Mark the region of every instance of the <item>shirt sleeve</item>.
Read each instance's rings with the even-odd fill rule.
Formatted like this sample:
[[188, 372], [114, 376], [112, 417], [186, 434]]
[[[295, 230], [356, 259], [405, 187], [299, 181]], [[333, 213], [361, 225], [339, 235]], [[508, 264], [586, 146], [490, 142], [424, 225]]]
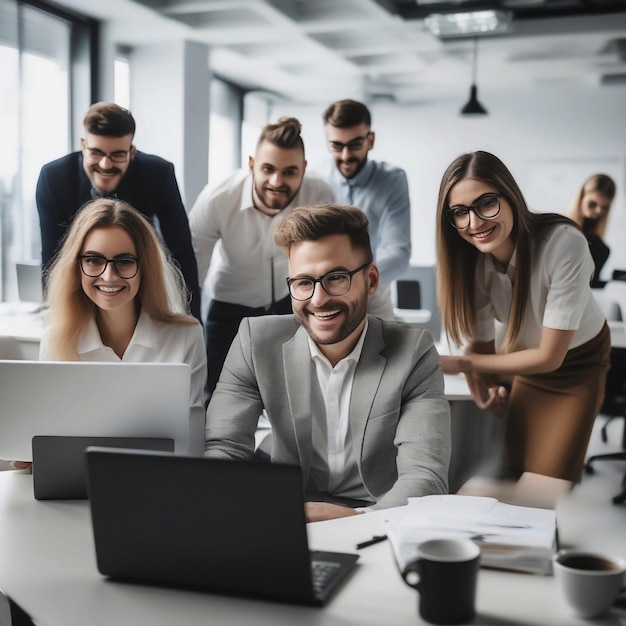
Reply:
[[173, 164], [168, 163], [160, 182], [159, 196], [156, 200], [157, 212], [161, 233], [166, 244], [173, 257], [179, 264], [192, 298], [190, 305], [192, 314], [200, 321], [200, 294], [197, 264], [192, 244], [188, 217], [184, 207], [175, 175]]
[[59, 213], [58, 207], [51, 189], [46, 168], [44, 167], [40, 172], [36, 187], [36, 204], [39, 217], [41, 240], [41, 246], [42, 267], [46, 268], [52, 259], [56, 251], [58, 243], [61, 241], [65, 233], [66, 225], [61, 224], [62, 220]]
[[548, 287], [546, 304], [543, 317], [543, 325], [548, 328], [563, 330], [575, 330], [579, 328], [590, 296], [590, 281], [594, 271], [594, 265], [586, 239], [580, 232], [569, 226], [559, 227], [548, 237], [543, 245], [543, 253], [540, 257], [542, 265], [542, 279], [546, 281]]
[[196, 200], [189, 215], [192, 243], [198, 265], [198, 273], [200, 284], [204, 284], [209, 269], [211, 258], [215, 245], [221, 236], [216, 214], [217, 206], [217, 201], [211, 189], [207, 184]]
[[408, 268], [411, 252], [411, 238], [410, 203], [407, 178], [405, 172], [398, 169], [394, 174], [394, 179], [389, 186], [387, 196], [387, 204], [381, 215], [378, 232], [379, 243], [375, 252], [375, 259], [382, 278], [385, 282], [389, 282], [401, 276]]

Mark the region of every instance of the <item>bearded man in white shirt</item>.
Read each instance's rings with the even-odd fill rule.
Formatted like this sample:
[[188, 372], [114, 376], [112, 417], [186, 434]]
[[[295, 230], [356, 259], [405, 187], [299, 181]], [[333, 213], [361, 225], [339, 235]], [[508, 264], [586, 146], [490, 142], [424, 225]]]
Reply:
[[205, 329], [209, 372], [207, 389], [210, 394], [215, 387], [229, 348], [243, 318], [274, 314], [291, 314], [291, 301], [285, 281], [288, 273], [286, 256], [274, 242], [273, 233], [280, 222], [294, 207], [334, 201], [334, 192], [323, 179], [305, 174], [307, 164], [299, 120], [284, 117], [264, 127], [257, 143], [255, 156], [249, 156], [249, 167], [236, 172], [214, 189], [208, 186], [199, 195], [189, 215], [193, 246], [198, 264], [200, 285], [208, 278], [209, 305]]

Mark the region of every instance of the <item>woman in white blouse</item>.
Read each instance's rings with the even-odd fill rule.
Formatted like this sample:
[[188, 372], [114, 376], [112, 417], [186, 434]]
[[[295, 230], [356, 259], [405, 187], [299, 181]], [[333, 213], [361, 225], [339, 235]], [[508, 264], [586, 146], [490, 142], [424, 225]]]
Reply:
[[115, 199], [101, 198], [86, 204], [76, 216], [47, 276], [47, 299], [48, 309], [44, 334], [40, 350], [40, 360], [146, 362], [188, 363], [191, 369], [190, 432], [201, 438], [195, 446], [192, 440], [191, 445], [200, 454], [203, 449], [205, 412], [206, 354], [201, 324], [188, 313], [185, 284], [181, 273], [170, 261], [153, 228], [140, 213], [124, 202]]
[[[595, 269], [585, 237], [575, 223], [562, 215], [531, 213], [514, 178], [504, 164], [493, 154], [480, 151], [459, 156], [445, 171], [439, 191], [437, 225], [438, 292], [443, 328], [454, 343], [466, 347], [462, 355], [441, 357], [444, 373], [465, 373], [476, 404], [506, 415], [502, 480], [490, 495], [514, 501], [519, 499], [515, 493], [531, 474], [550, 477], [568, 486], [580, 480], [590, 433], [602, 402], [609, 361], [610, 339], [606, 320], [591, 294], [590, 281]], [[496, 322], [505, 330], [501, 339], [497, 337]]]

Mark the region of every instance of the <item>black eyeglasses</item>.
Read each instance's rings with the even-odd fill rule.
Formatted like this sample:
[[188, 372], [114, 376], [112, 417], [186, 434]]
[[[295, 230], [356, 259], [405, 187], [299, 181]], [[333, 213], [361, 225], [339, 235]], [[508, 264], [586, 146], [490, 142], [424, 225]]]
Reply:
[[325, 292], [329, 295], [338, 297], [345, 295], [350, 291], [352, 278], [356, 274], [369, 266], [372, 262], [367, 262], [354, 270], [350, 271], [331, 271], [317, 278], [307, 277], [287, 278], [286, 280], [291, 297], [295, 300], [300, 301], [306, 301], [313, 297], [315, 289], [317, 283], [320, 283]]
[[359, 150], [363, 148], [364, 143], [372, 133], [370, 131], [363, 136], [358, 136], [346, 143], [335, 141], [329, 141], [329, 144], [332, 151], [337, 152], [341, 152], [345, 149], [348, 149], [348, 151], [355, 151]]
[[457, 229], [462, 230], [468, 228], [470, 224], [470, 211], [473, 211], [477, 217], [484, 220], [488, 220], [496, 218], [500, 212], [500, 198], [503, 194], [494, 194], [490, 193], [484, 195], [473, 204], [468, 206], [462, 205], [456, 205], [451, 207], [446, 211], [446, 215], [452, 226]]
[[130, 279], [136, 276], [138, 269], [138, 258], [131, 256], [122, 256], [111, 259], [108, 259], [101, 255], [96, 255], [88, 254], [79, 257], [81, 269], [86, 276], [95, 278], [101, 276], [106, 270], [107, 266], [111, 263], [116, 274], [123, 279]]
[[96, 148], [89, 148], [85, 142], [84, 144], [85, 151], [90, 160], [97, 162], [101, 161], [105, 157], [109, 158], [112, 162], [119, 163], [128, 161], [131, 150], [122, 150], [106, 153]]

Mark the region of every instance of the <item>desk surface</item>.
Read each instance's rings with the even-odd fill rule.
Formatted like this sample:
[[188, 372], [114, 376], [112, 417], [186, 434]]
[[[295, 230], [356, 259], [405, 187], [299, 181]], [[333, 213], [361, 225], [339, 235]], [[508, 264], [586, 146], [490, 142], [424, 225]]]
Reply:
[[[0, 472], [0, 533], [3, 539], [0, 563], [0, 587], [27, 610], [43, 626], [134, 626], [231, 624], [239, 626], [312, 625], [318, 626], [381, 625], [412, 625], [422, 623], [417, 616], [417, 594], [406, 586], [399, 577], [387, 541], [363, 550], [356, 571], [324, 609], [293, 606], [194, 592], [109, 582], [99, 575], [96, 568], [88, 504], [84, 502], [37, 502], [32, 496], [32, 476], [16, 472]], [[475, 626], [588, 625], [589, 621], [577, 620], [559, 600], [554, 578], [504, 572], [480, 570]], [[557, 512], [562, 542], [626, 555], [626, 508], [612, 505], [609, 496], [619, 482], [616, 468], [610, 481], [602, 472], [588, 478], [560, 503]], [[353, 551], [356, 543], [383, 531], [384, 511], [354, 517], [308, 525], [311, 548]], [[624, 613], [616, 610], [602, 624], [614, 625], [623, 624]]]

